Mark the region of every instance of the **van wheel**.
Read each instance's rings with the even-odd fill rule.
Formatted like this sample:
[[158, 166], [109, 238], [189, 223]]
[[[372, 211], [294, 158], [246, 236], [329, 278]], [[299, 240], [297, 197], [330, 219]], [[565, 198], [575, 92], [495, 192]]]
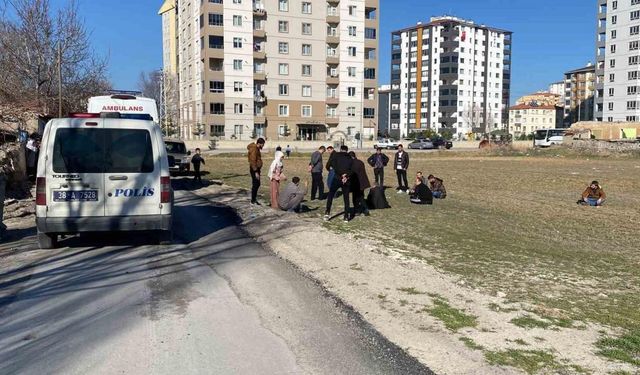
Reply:
[[54, 234], [46, 233], [40, 233], [40, 231], [37, 235], [38, 243], [40, 248], [43, 249], [53, 249], [57, 247], [58, 245], [58, 235]]
[[159, 231], [158, 234], [158, 244], [161, 245], [171, 245], [173, 241], [173, 234], [172, 230], [167, 230], [169, 231]]

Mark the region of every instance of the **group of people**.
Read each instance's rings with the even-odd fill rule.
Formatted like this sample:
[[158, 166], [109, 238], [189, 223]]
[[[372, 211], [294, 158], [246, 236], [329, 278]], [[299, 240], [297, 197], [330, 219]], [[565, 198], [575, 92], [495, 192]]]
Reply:
[[[366, 161], [373, 170], [375, 183], [371, 185], [364, 162], [358, 159], [356, 154], [343, 144], [338, 151], [331, 147], [322, 146], [312, 154], [307, 170], [311, 175], [311, 201], [326, 199], [325, 220], [330, 220], [333, 201], [341, 190], [345, 208], [343, 219], [348, 223], [356, 214], [369, 215], [369, 209], [380, 209], [389, 207], [384, 194], [384, 172], [391, 159], [378, 148]], [[425, 178], [421, 171], [417, 171], [413, 186], [409, 189], [407, 173], [410, 161], [408, 154], [401, 144], [394, 156], [392, 165], [396, 173], [398, 184], [396, 192], [408, 194], [411, 203], [421, 205], [433, 204], [433, 199], [446, 199], [447, 192], [442, 179], [430, 174]], [[308, 189], [307, 182], [302, 187], [300, 177], [293, 177], [290, 183], [281, 191], [280, 186], [281, 182], [286, 180], [283, 163], [286, 154], [279, 149], [275, 153], [267, 175], [270, 182], [271, 208], [299, 212], [300, 208]], [[260, 186], [260, 176], [263, 165], [261, 153], [266, 141], [260, 137], [256, 142], [247, 146], [250, 174], [252, 179], [251, 204], [260, 205], [257, 199], [258, 190]], [[606, 195], [597, 181], [593, 181], [583, 193], [578, 203], [598, 207], [604, 203]], [[329, 193], [325, 194], [323, 173], [326, 169], [328, 173], [326, 184]], [[329, 153], [328, 162], [324, 163], [324, 153]], [[370, 192], [365, 200], [365, 192], [368, 188]]]

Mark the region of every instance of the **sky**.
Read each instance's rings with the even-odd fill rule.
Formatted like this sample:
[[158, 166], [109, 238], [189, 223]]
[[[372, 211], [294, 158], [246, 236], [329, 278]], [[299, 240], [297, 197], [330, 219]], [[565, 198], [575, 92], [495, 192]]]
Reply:
[[[390, 81], [390, 36], [392, 31], [415, 25], [419, 21], [427, 22], [431, 16], [452, 15], [513, 32], [512, 100], [528, 93], [547, 89], [548, 84], [562, 80], [564, 72], [584, 66], [595, 59], [596, 0], [380, 0], [380, 54], [379, 81], [381, 85]], [[163, 0], [112, 0], [108, 2], [95, 0], [79, 0], [80, 11], [92, 35], [93, 47], [97, 53], [109, 56], [109, 72], [114, 88], [126, 90], [137, 89], [137, 81], [141, 72], [162, 68], [161, 18], [156, 14]], [[68, 0], [51, 0], [54, 5], [64, 4]]]

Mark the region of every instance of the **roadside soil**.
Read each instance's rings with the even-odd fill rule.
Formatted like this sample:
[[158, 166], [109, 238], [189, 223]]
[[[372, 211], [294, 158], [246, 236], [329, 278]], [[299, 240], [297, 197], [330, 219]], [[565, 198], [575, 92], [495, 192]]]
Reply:
[[[234, 208], [242, 219], [244, 229], [280, 257], [290, 262], [359, 313], [381, 333], [439, 374], [558, 373], [634, 373], [638, 369], [624, 363], [612, 362], [596, 354], [595, 343], [605, 334], [617, 334], [616, 330], [592, 323], [564, 326], [560, 323], [545, 327], [536, 327], [535, 323], [553, 316], [554, 311], [544, 311], [541, 317], [532, 312], [535, 307], [525, 303], [509, 301], [504, 293], [490, 294], [486, 291], [466, 284], [462, 278], [436, 269], [428, 260], [407, 255], [407, 248], [395, 248], [387, 242], [364, 237], [356, 233], [342, 232], [326, 228], [316, 217], [320, 215], [307, 216], [275, 211], [265, 206], [250, 206], [246, 190], [223, 185], [219, 182], [193, 192], [217, 204]], [[513, 324], [512, 319], [530, 319], [535, 325], [522, 327]], [[444, 301], [444, 314], [438, 314], [434, 307], [442, 306]], [[514, 361], [519, 368], [504, 366]], [[471, 319], [469, 324], [464, 323], [464, 317]]]

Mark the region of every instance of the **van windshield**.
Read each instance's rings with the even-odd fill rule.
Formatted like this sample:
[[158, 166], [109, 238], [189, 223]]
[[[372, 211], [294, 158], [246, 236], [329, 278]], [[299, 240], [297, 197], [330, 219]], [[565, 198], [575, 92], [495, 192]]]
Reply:
[[187, 151], [184, 143], [176, 142], [165, 142], [167, 152], [169, 153], [182, 154], [186, 154]]
[[545, 140], [547, 137], [547, 130], [540, 130], [535, 132], [535, 139], [538, 140]]
[[65, 128], [57, 130], [54, 142], [53, 161], [53, 170], [57, 173], [151, 173], [154, 169], [154, 161], [150, 134], [147, 130], [127, 129], [88, 129]]

